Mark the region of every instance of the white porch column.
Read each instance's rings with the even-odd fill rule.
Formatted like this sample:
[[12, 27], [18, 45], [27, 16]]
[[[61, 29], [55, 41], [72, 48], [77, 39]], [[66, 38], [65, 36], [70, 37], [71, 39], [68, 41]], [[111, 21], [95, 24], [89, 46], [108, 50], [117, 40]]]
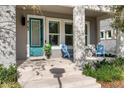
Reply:
[[117, 33], [116, 46], [116, 52], [118, 57], [124, 57], [124, 32], [118, 31]]
[[74, 62], [78, 63], [77, 64], [77, 66], [81, 66], [85, 61], [85, 8], [82, 6], [76, 6], [73, 10], [73, 33], [74, 31], [73, 38], [73, 43], [74, 57]]
[[11, 64], [15, 64], [16, 62], [16, 12], [15, 10], [16, 6], [10, 5], [6, 5], [4, 6], [0, 6], [0, 64], [2, 64], [7, 67], [8, 66]]

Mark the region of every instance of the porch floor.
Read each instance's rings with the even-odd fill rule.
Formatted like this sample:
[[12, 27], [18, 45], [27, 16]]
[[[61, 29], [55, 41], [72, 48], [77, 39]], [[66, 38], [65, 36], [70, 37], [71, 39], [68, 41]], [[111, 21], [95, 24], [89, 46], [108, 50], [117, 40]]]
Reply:
[[26, 88], [26, 87], [35, 88], [67, 88], [97, 88], [101, 87], [101, 85], [97, 83], [96, 84], [96, 79], [82, 75], [82, 71], [79, 70], [71, 60], [60, 58], [54, 58], [46, 60], [44, 59], [31, 59], [24, 61], [20, 66], [19, 64], [18, 70], [20, 74], [20, 76], [18, 80], [21, 85]]

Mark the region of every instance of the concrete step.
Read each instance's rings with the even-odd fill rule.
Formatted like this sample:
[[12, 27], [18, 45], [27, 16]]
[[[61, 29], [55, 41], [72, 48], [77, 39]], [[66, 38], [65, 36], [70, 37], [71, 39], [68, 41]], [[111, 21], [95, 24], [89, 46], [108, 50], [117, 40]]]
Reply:
[[[36, 75], [30, 78], [30, 80], [35, 80], [44, 79], [48, 79], [56, 77], [54, 76], [56, 75], [51, 73], [45, 72], [43, 72], [42, 75], [37, 75], [36, 77]], [[78, 76], [79, 77], [85, 77], [83, 76], [81, 71], [72, 71], [74, 72], [62, 73], [64, 74], [59, 74], [59, 76], [63, 78], [66, 77]]]
[[92, 83], [94, 84], [84, 85], [78, 85], [74, 87], [70, 87], [73, 88], [101, 88], [101, 85], [97, 83]]
[[81, 84], [77, 85], [79, 84], [72, 86], [72, 85], [68, 87], [63, 86], [65, 87], [63, 88], [101, 88], [101, 85], [97, 83], [92, 83], [94, 84], [85, 85]]
[[67, 79], [62, 79], [64, 89], [65, 88], [76, 88], [85, 87], [89, 85], [92, 85], [96, 83], [96, 79], [89, 77], [71, 77]]
[[23, 84], [23, 87], [26, 88], [57, 88], [58, 86], [58, 81], [54, 78], [52, 79], [47, 79], [47, 81], [45, 80], [41, 80], [29, 81]]
[[[82, 76], [83, 77], [79, 76], [71, 76], [69, 77], [64, 77], [60, 78], [61, 84], [63, 89], [64, 88], [94, 88], [101, 87], [100, 84], [96, 83], [96, 79], [90, 77]], [[26, 82], [24, 85], [24, 87], [35, 88], [59, 88], [60, 85], [57, 78], [47, 78], [45, 79], [39, 80]]]
[[89, 85], [83, 88], [101, 88], [101, 84], [97, 83], [94, 84], [90, 85]]
[[[21, 83], [25, 82], [29, 80], [35, 80], [44, 79], [47, 78], [45, 79], [54, 78], [54, 74], [53, 74], [49, 71], [43, 71], [39, 73], [41, 74], [37, 75], [36, 76], [36, 72], [32, 72], [29, 68], [28, 70], [26, 70], [22, 73], [20, 73], [20, 78], [17, 80]], [[63, 73], [61, 77], [70, 77], [75, 75], [76, 76], [82, 77], [83, 76], [81, 71], [73, 71], [71, 72], [72, 71]]]

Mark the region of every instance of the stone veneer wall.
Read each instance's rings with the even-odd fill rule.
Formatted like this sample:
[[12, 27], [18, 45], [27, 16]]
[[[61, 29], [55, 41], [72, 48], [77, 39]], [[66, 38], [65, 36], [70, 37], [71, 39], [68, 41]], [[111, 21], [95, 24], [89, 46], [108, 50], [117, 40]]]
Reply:
[[74, 56], [74, 62], [76, 62], [78, 67], [79, 66], [80, 66], [84, 64], [85, 60], [85, 10], [83, 6], [78, 6], [74, 8], [73, 11], [73, 31], [74, 29], [73, 33], [74, 32], [73, 36], [73, 40], [74, 42], [73, 41]]
[[0, 6], [0, 64], [3, 64], [5, 66], [9, 66], [11, 64], [16, 63], [16, 51], [15, 47], [16, 41], [16, 17], [15, 19], [16, 14], [15, 10], [15, 6], [7, 5], [3, 6]]

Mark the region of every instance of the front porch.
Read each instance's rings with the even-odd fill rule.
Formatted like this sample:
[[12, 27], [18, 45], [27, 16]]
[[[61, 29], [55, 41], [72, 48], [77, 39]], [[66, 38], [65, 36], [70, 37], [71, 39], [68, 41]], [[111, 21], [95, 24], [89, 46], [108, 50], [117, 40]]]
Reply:
[[[30, 44], [35, 44], [39, 42], [41, 42], [39, 48], [43, 48], [45, 42], [50, 43], [52, 46], [52, 57], [50, 58], [61, 58], [62, 56], [61, 51], [60, 44], [64, 43], [67, 44], [69, 49], [73, 51], [74, 59], [75, 63], [78, 58], [78, 56], [83, 54], [85, 55], [84, 51], [84, 47], [90, 44], [96, 46], [99, 41], [99, 21], [102, 19], [107, 18], [109, 17], [107, 12], [103, 12], [98, 10], [88, 9], [83, 8], [85, 7], [76, 7], [79, 8], [81, 9], [75, 9], [77, 8], [73, 6], [41, 6], [43, 5], [39, 6], [36, 6], [36, 9], [34, 9], [30, 6], [18, 6], [16, 7], [17, 15], [16, 17], [17, 21], [16, 23], [17, 27], [17, 31], [16, 50], [16, 54], [17, 60], [25, 60], [31, 57], [32, 56], [32, 52], [31, 52], [35, 47]], [[43, 24], [42, 27], [43, 27], [42, 31], [42, 40], [40, 41], [35, 42], [31, 41], [30, 28], [31, 30], [29, 18], [36, 18], [41, 19], [44, 21], [39, 21]], [[25, 18], [25, 24], [24, 26], [21, 22], [22, 18]], [[54, 27], [54, 31], [52, 30], [53, 28], [49, 26], [53, 24], [53, 22], [56, 27], [55, 29]], [[40, 54], [44, 55], [44, 51]]]

